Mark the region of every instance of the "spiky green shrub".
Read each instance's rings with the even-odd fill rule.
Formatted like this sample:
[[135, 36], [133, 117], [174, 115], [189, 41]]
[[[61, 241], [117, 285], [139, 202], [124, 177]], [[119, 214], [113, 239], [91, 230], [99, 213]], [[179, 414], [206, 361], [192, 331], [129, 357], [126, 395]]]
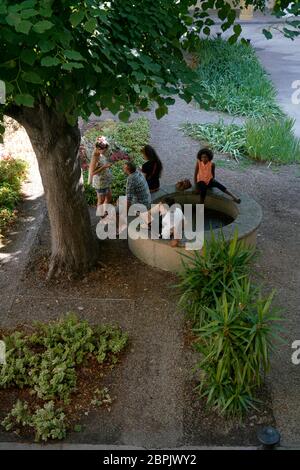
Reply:
[[249, 272], [249, 266], [254, 254], [253, 249], [245, 247], [242, 243], [238, 241], [238, 234], [236, 231], [233, 238], [228, 244], [222, 232], [218, 238], [211, 231], [211, 237], [209, 242], [205, 240], [202, 252], [195, 252], [194, 256], [187, 255], [183, 258], [184, 270], [179, 274], [180, 280], [178, 286], [182, 294], [179, 301], [179, 305], [188, 316], [196, 324], [201, 326], [207, 315], [205, 308], [214, 305], [215, 297], [219, 297], [222, 293], [225, 286], [230, 286], [236, 278], [246, 276]]
[[241, 415], [250, 409], [256, 407], [257, 400], [255, 396], [258, 388], [262, 385], [264, 374], [270, 369], [270, 354], [275, 348], [276, 341], [279, 337], [279, 319], [271, 308], [274, 292], [265, 298], [252, 286], [250, 280], [245, 278], [241, 281], [235, 281], [230, 289], [224, 290], [220, 297], [214, 295], [215, 305], [211, 307], [205, 307], [208, 322], [193, 331], [197, 336], [194, 346], [201, 356], [198, 366], [204, 374], [198, 388], [201, 396], [206, 398], [208, 406], [223, 414], [232, 415]]

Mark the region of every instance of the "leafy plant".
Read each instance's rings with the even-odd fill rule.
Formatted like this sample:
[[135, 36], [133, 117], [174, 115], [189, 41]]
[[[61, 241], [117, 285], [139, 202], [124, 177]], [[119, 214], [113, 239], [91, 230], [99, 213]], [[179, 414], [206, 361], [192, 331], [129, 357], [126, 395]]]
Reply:
[[4, 232], [8, 225], [14, 221], [16, 217], [14, 210], [17, 203], [21, 197], [21, 184], [26, 179], [28, 166], [26, 162], [20, 159], [15, 159], [11, 157], [6, 157], [0, 160], [0, 236]]
[[196, 325], [201, 326], [207, 319], [207, 311], [205, 307], [214, 306], [215, 298], [221, 296], [225, 286], [231, 286], [235, 279], [245, 277], [249, 272], [249, 266], [254, 254], [253, 249], [248, 248], [238, 241], [238, 233], [236, 231], [232, 240], [229, 243], [225, 240], [223, 232], [218, 239], [211, 231], [211, 238], [209, 242], [205, 240], [202, 252], [196, 252], [193, 256], [187, 255], [183, 258], [184, 268], [183, 272], [179, 274], [180, 280], [178, 286], [182, 294], [179, 301], [179, 305], [194, 322]]
[[241, 42], [233, 44], [221, 39], [201, 39], [197, 54], [199, 59], [199, 65], [197, 72], [199, 79], [199, 91], [205, 94], [207, 98], [207, 106], [211, 109], [227, 112], [232, 115], [241, 115], [255, 118], [259, 117], [279, 117], [284, 114], [276, 102], [276, 92], [274, 87], [260, 63], [252, 46]]
[[232, 156], [240, 163], [245, 163], [245, 157], [258, 161], [269, 162], [273, 162], [276, 164], [284, 164], [300, 162], [300, 139], [296, 138], [293, 132], [294, 120], [290, 118], [282, 118], [269, 120], [263, 119], [249, 119], [244, 126], [233, 124], [226, 125], [222, 119], [216, 123], [206, 124], [196, 124], [186, 123], [180, 127], [185, 134], [211, 147], [215, 151]]
[[265, 299], [253, 288], [249, 279], [244, 279], [240, 281], [235, 281], [230, 289], [225, 290], [220, 297], [214, 296], [216, 304], [212, 307], [205, 307], [208, 322], [193, 331], [198, 336], [194, 346], [203, 359], [196, 365], [204, 372], [204, 376], [198, 387], [201, 397], [206, 397], [208, 406], [224, 414], [241, 415], [251, 408], [255, 408], [257, 401], [255, 397], [256, 390], [262, 383], [262, 377], [270, 368], [270, 352], [274, 350], [274, 341], [279, 339], [278, 317], [273, 313], [271, 308], [274, 292]]
[[246, 135], [244, 127], [234, 124], [228, 124], [227, 126], [221, 118], [217, 123], [202, 124], [186, 123], [181, 126], [181, 128], [185, 134], [210, 146], [216, 151], [221, 153], [228, 154], [238, 160], [242, 158], [246, 155]]
[[[90, 326], [88, 322], [80, 320], [73, 314], [69, 314], [60, 320], [46, 324], [42, 323], [36, 323], [34, 333], [26, 334], [21, 331], [16, 331], [3, 338], [6, 346], [6, 364], [0, 369], [0, 388], [8, 388], [14, 386], [21, 389], [26, 388], [46, 403], [42, 409], [38, 410], [29, 418], [24, 426], [29, 425], [35, 428], [38, 439], [53, 438], [64, 438], [63, 415], [62, 410], [55, 410], [53, 399], [68, 404], [72, 398], [72, 393], [76, 391], [77, 383], [77, 368], [92, 355], [96, 358], [99, 364], [105, 363], [113, 367], [118, 360], [119, 353], [126, 347], [128, 337], [118, 327], [111, 325]], [[27, 405], [22, 406], [19, 401], [3, 424], [9, 427], [12, 419], [25, 416], [24, 412], [28, 409]]]
[[43, 407], [39, 408], [32, 414], [29, 410], [28, 403], [18, 400], [13, 407], [11, 411], [4, 419], [1, 423], [5, 430], [9, 431], [14, 429], [19, 425], [33, 428], [35, 432], [35, 441], [46, 441], [49, 439], [62, 439], [66, 437], [66, 431], [65, 415], [62, 409], [55, 409], [54, 402], [52, 401], [46, 403]]
[[245, 147], [246, 153], [252, 160], [272, 162], [282, 164], [300, 162], [300, 139], [295, 137], [293, 130], [295, 121], [291, 118], [284, 118], [286, 119], [272, 120], [249, 120], [245, 126], [245, 137], [246, 142]]

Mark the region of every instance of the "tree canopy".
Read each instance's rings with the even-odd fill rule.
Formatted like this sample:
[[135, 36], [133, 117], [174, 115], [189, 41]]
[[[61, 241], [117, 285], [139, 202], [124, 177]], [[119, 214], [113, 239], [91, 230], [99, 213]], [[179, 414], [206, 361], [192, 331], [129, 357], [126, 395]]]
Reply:
[[[89, 0], [26, 0], [22, 2], [11, 0], [0, 0], [0, 41], [1, 45], [0, 78], [6, 85], [6, 103], [0, 107], [2, 113], [12, 106], [32, 107], [41, 102], [65, 115], [70, 124], [75, 124], [79, 115], [86, 119], [92, 112], [99, 116], [101, 109], [107, 108], [123, 120], [127, 120], [131, 111], [136, 110], [137, 105], [142, 109], [147, 107], [148, 99], [157, 103], [156, 115], [160, 119], [167, 111], [167, 107], [174, 103], [174, 95], [179, 94], [184, 100], [198, 99], [194, 73], [183, 60], [183, 49], [191, 50], [197, 46], [200, 32], [208, 36], [214, 23], [209, 9], [215, 8], [222, 23], [223, 32], [234, 25], [230, 40], [235, 41], [241, 33], [241, 25], [235, 24], [236, 12], [225, 0], [207, 0], [202, 2], [201, 9], [190, 10], [196, 2], [192, 0], [138, 0], [113, 0], [109, 1]], [[291, 38], [298, 33], [299, 21], [295, 21], [282, 32]], [[275, 13], [280, 16], [289, 4], [289, 0], [281, 0], [276, 2]], [[247, 0], [245, 4], [253, 4], [255, 8], [264, 8], [264, 0]], [[299, 13], [299, 2], [293, 2], [289, 8], [294, 14]], [[266, 36], [270, 38], [270, 31], [265, 31]]]

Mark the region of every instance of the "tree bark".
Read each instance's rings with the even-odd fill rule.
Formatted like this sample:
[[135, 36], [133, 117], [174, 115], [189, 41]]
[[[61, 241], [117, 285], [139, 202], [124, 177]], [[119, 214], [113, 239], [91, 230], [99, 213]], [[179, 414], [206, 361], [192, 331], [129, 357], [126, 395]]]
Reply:
[[89, 213], [80, 179], [81, 175], [80, 160], [78, 156], [78, 151], [80, 143], [80, 132], [77, 124], [74, 128], [68, 124], [65, 117], [44, 105], [40, 105], [32, 109], [18, 107], [6, 113], [21, 123], [26, 129], [37, 157], [40, 172], [44, 188], [51, 228], [51, 255], [48, 278], [55, 276], [65, 271], [80, 275], [88, 271], [96, 264], [98, 257], [98, 244], [95, 235], [92, 231]]

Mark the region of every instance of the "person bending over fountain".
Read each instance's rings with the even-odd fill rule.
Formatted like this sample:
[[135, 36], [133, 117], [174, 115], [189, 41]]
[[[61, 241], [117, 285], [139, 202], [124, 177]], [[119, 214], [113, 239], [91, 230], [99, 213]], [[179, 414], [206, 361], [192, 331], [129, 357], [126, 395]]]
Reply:
[[233, 194], [227, 190], [227, 188], [217, 181], [215, 179], [215, 164], [212, 162], [213, 158], [213, 153], [210, 149], [206, 148], [202, 148], [197, 155], [197, 162], [195, 168], [194, 176], [194, 180], [197, 192], [200, 193], [200, 203], [204, 204], [205, 199], [208, 188], [212, 188], [215, 187], [231, 197], [236, 203], [240, 203], [242, 201]]

